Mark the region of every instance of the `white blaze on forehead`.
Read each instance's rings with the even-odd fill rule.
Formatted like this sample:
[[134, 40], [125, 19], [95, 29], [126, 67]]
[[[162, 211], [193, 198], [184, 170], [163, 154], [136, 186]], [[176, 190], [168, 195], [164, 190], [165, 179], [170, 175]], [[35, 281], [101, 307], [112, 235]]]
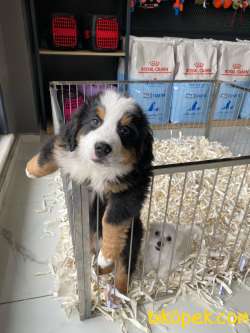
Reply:
[[100, 101], [101, 105], [105, 108], [105, 117], [104, 122], [109, 121], [107, 122], [117, 123], [122, 117], [125, 113], [131, 111], [135, 110], [135, 101], [131, 98], [126, 97], [120, 94], [113, 90], [106, 90], [100, 97]]

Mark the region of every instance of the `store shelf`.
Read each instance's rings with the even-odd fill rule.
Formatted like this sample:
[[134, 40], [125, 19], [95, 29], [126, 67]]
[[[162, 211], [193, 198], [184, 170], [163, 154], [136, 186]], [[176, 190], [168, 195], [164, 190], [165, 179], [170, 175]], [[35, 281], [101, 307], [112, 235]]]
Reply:
[[75, 50], [69, 51], [56, 50], [44, 49], [40, 49], [39, 52], [42, 55], [51, 55], [59, 56], [57, 55], [66, 56], [93, 56], [112, 57], [123, 57], [125, 56], [125, 52], [121, 51], [105, 52], [100, 52], [85, 50], [81, 50], [73, 51]]

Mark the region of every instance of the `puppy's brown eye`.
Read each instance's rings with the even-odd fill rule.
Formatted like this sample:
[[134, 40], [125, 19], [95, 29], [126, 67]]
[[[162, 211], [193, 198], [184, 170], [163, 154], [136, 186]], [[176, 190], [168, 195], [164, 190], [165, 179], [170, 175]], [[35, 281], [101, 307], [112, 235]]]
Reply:
[[93, 128], [97, 128], [99, 125], [100, 127], [101, 121], [98, 117], [95, 117], [91, 119], [91, 125]]
[[160, 234], [160, 232], [159, 231], [155, 231], [155, 236], [159, 236]]
[[172, 237], [171, 236], [167, 236], [166, 239], [167, 242], [171, 242], [172, 241]]
[[130, 133], [130, 128], [128, 126], [124, 126], [120, 128], [119, 131], [120, 135], [124, 136], [128, 136]]

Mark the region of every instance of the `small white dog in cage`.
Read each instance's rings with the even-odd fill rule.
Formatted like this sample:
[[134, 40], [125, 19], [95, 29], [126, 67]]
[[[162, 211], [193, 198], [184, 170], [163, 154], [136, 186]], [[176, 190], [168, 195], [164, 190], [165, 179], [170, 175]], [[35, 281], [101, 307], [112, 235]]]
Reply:
[[152, 223], [149, 228], [149, 232], [148, 241], [145, 247], [145, 257], [144, 270], [146, 274], [152, 271], [157, 271], [159, 266], [158, 277], [162, 279], [167, 278], [169, 271], [173, 271], [178, 265], [182, 261], [186, 259], [193, 251], [193, 240], [197, 240], [197, 236], [200, 235], [200, 228], [197, 226], [193, 226], [193, 230], [191, 234], [191, 226], [183, 225], [179, 225], [178, 232], [176, 233], [177, 229], [173, 224], [165, 223], [164, 228], [164, 234], [162, 226], [163, 227], [161, 223]]

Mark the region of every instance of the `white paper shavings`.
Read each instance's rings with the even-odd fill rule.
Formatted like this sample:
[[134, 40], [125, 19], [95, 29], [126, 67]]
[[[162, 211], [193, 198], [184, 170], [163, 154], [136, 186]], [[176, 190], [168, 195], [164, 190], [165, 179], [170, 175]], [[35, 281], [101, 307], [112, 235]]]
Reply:
[[[92, 268], [92, 311], [98, 310], [111, 320], [122, 320], [125, 331], [125, 324], [127, 320], [146, 333], [151, 331], [147, 321], [147, 316], [142, 310], [141, 304], [153, 301], [155, 295], [166, 297], [164, 304], [175, 302], [178, 297], [189, 292], [194, 293], [212, 307], [219, 308], [224, 306], [223, 296], [232, 294], [231, 284], [235, 278], [243, 284], [250, 271], [248, 261], [242, 262], [242, 255], [248, 258], [250, 254], [242, 253], [242, 248], [249, 248], [250, 242], [247, 238], [250, 226], [250, 216], [248, 215], [245, 222], [241, 224], [250, 194], [250, 173], [246, 173], [245, 181], [241, 184], [245, 166], [235, 166], [231, 173], [231, 168], [223, 168], [217, 173], [213, 169], [205, 170], [201, 187], [201, 171], [190, 172], [187, 177], [180, 217], [180, 223], [192, 226], [193, 220], [202, 228], [203, 240], [193, 242], [194, 253], [187, 258], [179, 265], [175, 272], [170, 274], [168, 281], [157, 279], [155, 272], [151, 272], [141, 280], [141, 259], [130, 285], [130, 293], [126, 296], [122, 296], [113, 286], [113, 274], [106, 275], [97, 277], [96, 272]], [[77, 277], [69, 224], [66, 209], [60, 174], [56, 173], [55, 199], [62, 202], [64, 207], [57, 221], [60, 233], [60, 238], [57, 246], [57, 250], [51, 264], [56, 282], [55, 295], [62, 300], [62, 305], [68, 315], [78, 307], [79, 300], [77, 293]], [[181, 136], [177, 139], [155, 140], [154, 146], [155, 165], [224, 158], [232, 156], [230, 150], [217, 142], [210, 142], [203, 137], [185, 137]], [[150, 219], [150, 223], [164, 221], [167, 194], [170, 193], [168, 207], [167, 222], [176, 224], [184, 182], [184, 174], [178, 174], [172, 175], [171, 186], [169, 191], [169, 175], [154, 177], [154, 183]], [[149, 199], [147, 199], [142, 212], [142, 221], [146, 227], [148, 215]], [[47, 200], [42, 206], [42, 211], [50, 211], [53, 200]], [[215, 179], [217, 179], [212, 200], [210, 200]], [[235, 240], [240, 227], [241, 231], [235, 247]], [[239, 273], [240, 268], [246, 276], [243, 280]], [[236, 194], [241, 186], [241, 191], [238, 199]], [[48, 222], [46, 226], [48, 232], [50, 231]], [[223, 196], [227, 189], [227, 197]], [[196, 205], [198, 193], [200, 194]], [[210, 206], [210, 214], [207, 213]], [[165, 296], [168, 289], [168, 297]]]

